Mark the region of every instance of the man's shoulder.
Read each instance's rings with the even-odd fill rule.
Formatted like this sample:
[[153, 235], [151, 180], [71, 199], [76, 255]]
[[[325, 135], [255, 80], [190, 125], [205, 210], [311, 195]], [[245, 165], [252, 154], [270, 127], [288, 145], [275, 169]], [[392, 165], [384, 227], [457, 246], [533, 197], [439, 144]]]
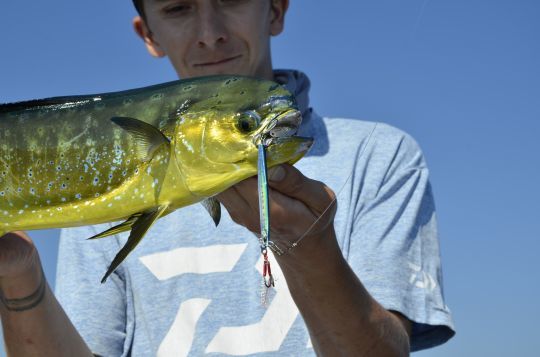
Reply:
[[340, 141], [347, 143], [361, 142], [366, 145], [383, 150], [391, 148], [403, 150], [420, 152], [421, 150], [416, 140], [410, 134], [403, 130], [392, 125], [383, 122], [366, 120], [354, 118], [338, 117], [326, 117], [321, 117], [331, 142]]
[[387, 123], [356, 118], [346, 117], [322, 116], [321, 117], [326, 127], [345, 131], [351, 135], [358, 135], [357, 130], [371, 134], [376, 134], [380, 136], [391, 138], [401, 138], [405, 136], [411, 136], [403, 130]]

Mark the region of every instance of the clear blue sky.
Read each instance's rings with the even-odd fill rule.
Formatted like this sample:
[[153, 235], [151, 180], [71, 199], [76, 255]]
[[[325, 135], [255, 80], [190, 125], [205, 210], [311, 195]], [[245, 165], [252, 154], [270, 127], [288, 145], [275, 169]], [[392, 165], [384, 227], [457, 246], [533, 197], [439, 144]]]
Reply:
[[[312, 78], [312, 104], [320, 114], [387, 122], [412, 134], [422, 146], [431, 170], [431, 178], [437, 202], [447, 303], [453, 311], [457, 329], [457, 336], [444, 346], [417, 354], [423, 356], [534, 356], [540, 349], [540, 179], [540, 2], [536, 0], [428, 0], [324, 1], [292, 0], [285, 33], [273, 41], [274, 66], [300, 68]], [[0, 5], [0, 102], [64, 95], [106, 92], [143, 86], [176, 79], [166, 60], [151, 59], [131, 30], [130, 21], [134, 14], [130, 0], [32, 1], [2, 1]], [[31, 232], [38, 245], [49, 281], [54, 283], [58, 231]]]

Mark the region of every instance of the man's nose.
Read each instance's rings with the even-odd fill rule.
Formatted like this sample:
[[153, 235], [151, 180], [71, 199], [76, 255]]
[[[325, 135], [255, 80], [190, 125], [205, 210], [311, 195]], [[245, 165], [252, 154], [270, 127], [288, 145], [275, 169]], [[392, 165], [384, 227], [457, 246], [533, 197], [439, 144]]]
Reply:
[[213, 47], [220, 43], [225, 43], [228, 39], [224, 15], [219, 13], [219, 9], [216, 9], [213, 5], [207, 4], [207, 6], [203, 6], [199, 9], [200, 27], [198, 37], [198, 43], [199, 47]]

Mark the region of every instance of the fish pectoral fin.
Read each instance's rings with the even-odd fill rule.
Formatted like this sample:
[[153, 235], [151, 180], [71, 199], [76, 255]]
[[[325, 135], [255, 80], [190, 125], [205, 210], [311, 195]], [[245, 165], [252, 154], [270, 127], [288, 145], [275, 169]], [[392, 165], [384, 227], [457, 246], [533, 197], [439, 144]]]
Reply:
[[141, 213], [138, 213], [131, 216], [125, 221], [122, 223], [102, 232], [95, 235], [89, 238], [86, 239], [88, 240], [92, 240], [102, 238], [127, 231], [129, 231], [134, 223], [141, 215]]
[[214, 197], [210, 197], [200, 202], [210, 215], [214, 222], [217, 227], [219, 223], [221, 216], [221, 207], [219, 201]]
[[156, 150], [162, 145], [169, 145], [170, 141], [159, 129], [145, 122], [134, 118], [126, 117], [112, 117], [110, 120], [132, 135], [136, 143], [137, 156], [141, 158], [144, 161], [150, 161]]
[[134, 249], [144, 236], [148, 230], [157, 219], [161, 217], [166, 210], [168, 206], [164, 205], [162, 206], [158, 206], [144, 212], [139, 216], [133, 224], [129, 238], [123, 248], [118, 252], [101, 281], [101, 283], [104, 283], [110, 274], [117, 268], [133, 249]]

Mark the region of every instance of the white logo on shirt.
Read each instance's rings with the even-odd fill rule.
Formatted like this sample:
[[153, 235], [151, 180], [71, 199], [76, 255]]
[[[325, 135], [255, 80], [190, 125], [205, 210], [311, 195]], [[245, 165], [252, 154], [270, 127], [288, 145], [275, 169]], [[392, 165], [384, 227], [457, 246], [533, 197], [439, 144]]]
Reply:
[[412, 271], [409, 281], [410, 284], [414, 284], [416, 287], [427, 290], [432, 291], [438, 286], [434, 278], [429, 274], [424, 271], [422, 271], [421, 266], [414, 264], [409, 262], [408, 264]]
[[[222, 353], [232, 355], [244, 355], [265, 352], [278, 351], [298, 315], [298, 310], [291, 297], [284, 278], [278, 264], [273, 264], [273, 275], [278, 278], [279, 284], [275, 290], [275, 295], [260, 321], [249, 325], [239, 326], [224, 326], [219, 329], [206, 348], [205, 353]], [[231, 271], [247, 247], [247, 244], [234, 244], [232, 245], [217, 245], [202, 247], [179, 248], [174, 250], [145, 256], [139, 259], [160, 281], [187, 273], [206, 274]], [[182, 302], [179, 308], [174, 321], [159, 347], [157, 357], [187, 356], [193, 343], [197, 322], [212, 300], [194, 298]], [[262, 257], [255, 265], [260, 272], [262, 268]], [[277, 322], [280, 328], [275, 328]]]

